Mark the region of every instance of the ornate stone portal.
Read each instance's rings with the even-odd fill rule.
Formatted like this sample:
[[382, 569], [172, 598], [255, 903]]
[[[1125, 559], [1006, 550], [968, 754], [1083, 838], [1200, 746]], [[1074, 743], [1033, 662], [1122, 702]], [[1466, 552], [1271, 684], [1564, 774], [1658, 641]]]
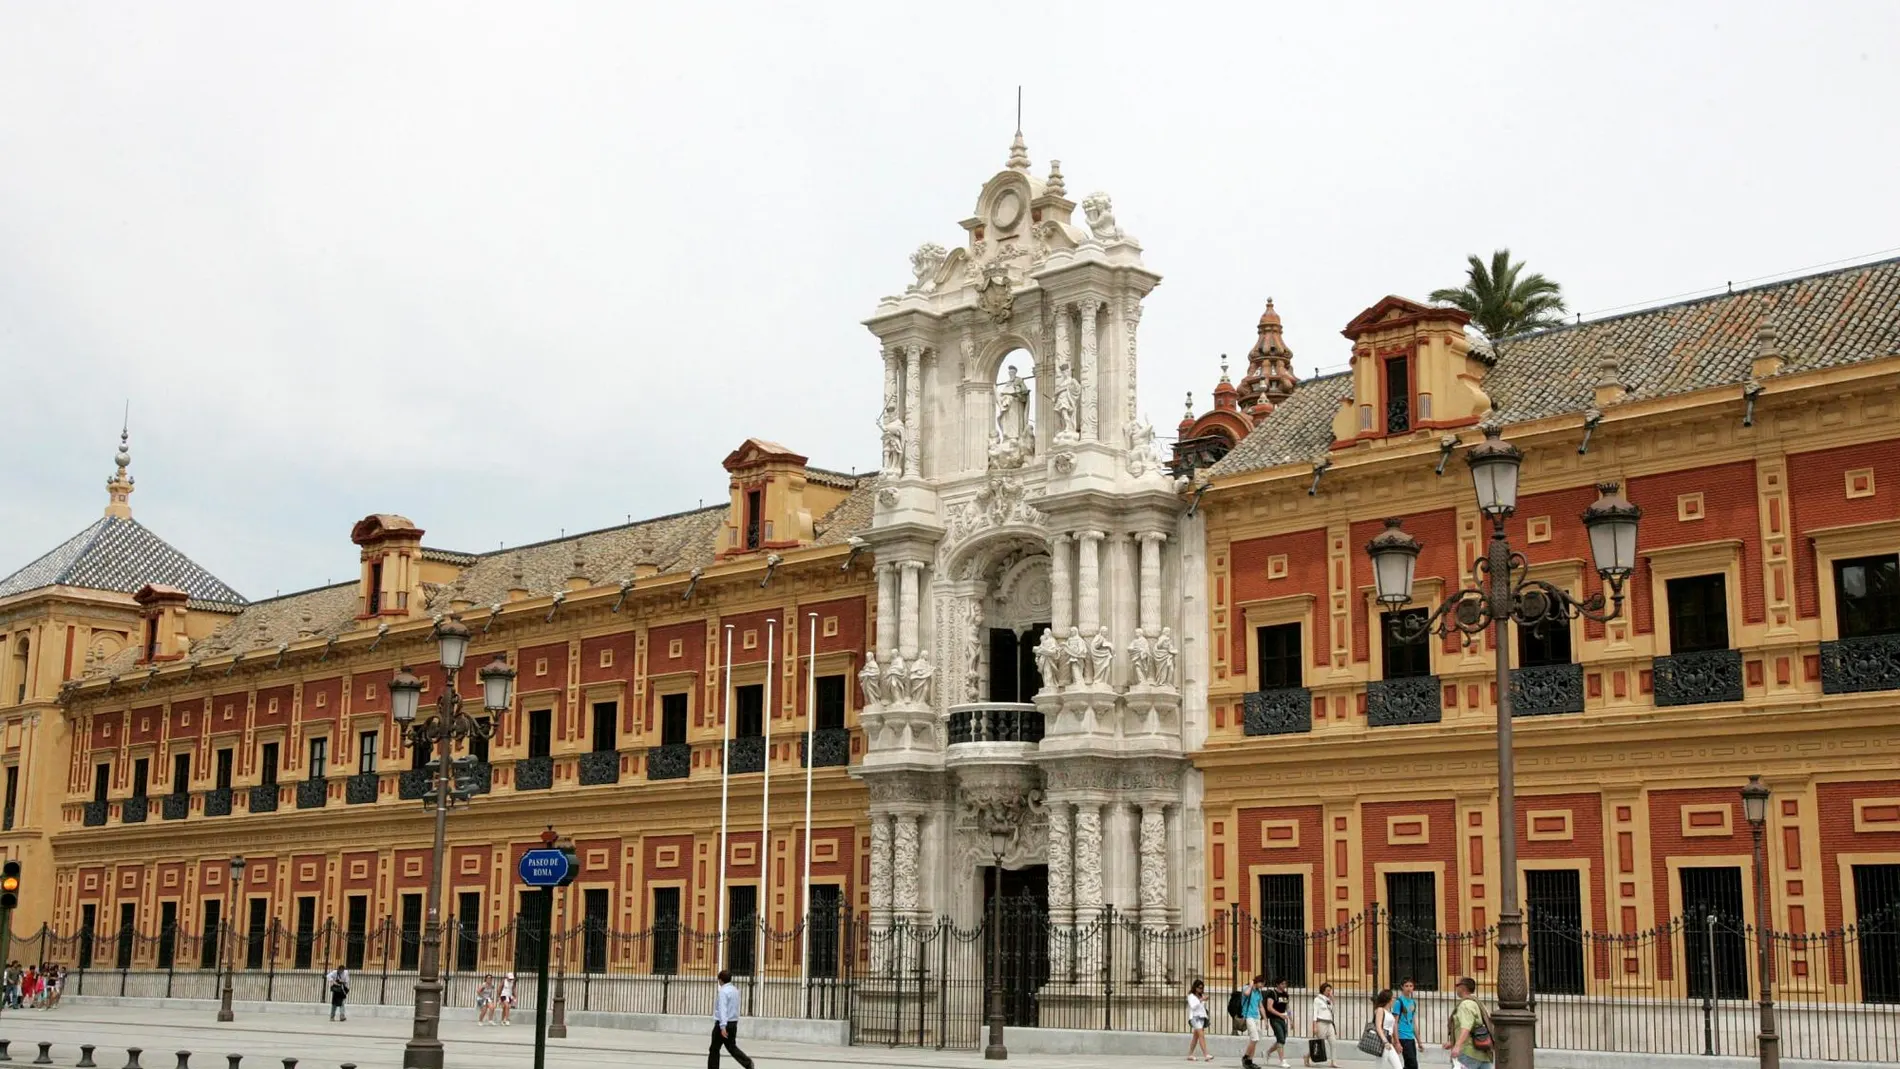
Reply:
[[[871, 788], [872, 924], [979, 919], [985, 873], [1000, 863], [1031, 896], [1046, 886], [1046, 908], [1054, 925], [1089, 924], [1110, 908], [1146, 928], [1165, 929], [1200, 913], [1198, 781], [1184, 759], [1182, 692], [1204, 660], [1205, 619], [1192, 595], [1203, 579], [1183, 562], [1182, 547], [1198, 544], [1175, 486], [1154, 460], [1152, 428], [1136, 412], [1135, 347], [1142, 299], [1159, 282], [1101, 194], [1091, 197], [1089, 230], [1077, 227], [1060, 178], [1035, 179], [1019, 138], [1008, 165], [984, 185], [961, 247], [942, 255], [930, 244], [918, 250], [904, 294], [884, 299], [866, 325], [879, 338], [885, 394], [877, 421], [885, 463], [872, 528], [863, 536], [877, 555], [877, 627], [860, 679], [868, 751], [857, 771]], [[1106, 965], [1066, 961], [1052, 939], [1051, 968], [1069, 977]], [[1115, 963], [1137, 976], [1146, 962]]]

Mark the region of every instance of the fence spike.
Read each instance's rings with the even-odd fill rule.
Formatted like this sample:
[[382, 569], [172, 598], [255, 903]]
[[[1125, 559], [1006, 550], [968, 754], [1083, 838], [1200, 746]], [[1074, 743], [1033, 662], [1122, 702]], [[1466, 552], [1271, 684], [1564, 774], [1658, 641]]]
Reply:
[[80, 1048], [81, 1056], [76, 1065], [76, 1069], [96, 1069], [96, 1063], [93, 1059], [93, 1053], [96, 1048], [91, 1044], [82, 1044]]
[[144, 1069], [140, 1064], [139, 1057], [142, 1052], [142, 1048], [131, 1047], [127, 1049], [128, 1060], [124, 1069]]
[[191, 1052], [187, 1051], [176, 1051], [177, 1062], [176, 1069], [189, 1069], [188, 1063]]
[[41, 1065], [48, 1065], [53, 1064], [53, 1060], [50, 1054], [52, 1043], [50, 1042], [42, 1041], [38, 1043], [38, 1054], [32, 1064]]

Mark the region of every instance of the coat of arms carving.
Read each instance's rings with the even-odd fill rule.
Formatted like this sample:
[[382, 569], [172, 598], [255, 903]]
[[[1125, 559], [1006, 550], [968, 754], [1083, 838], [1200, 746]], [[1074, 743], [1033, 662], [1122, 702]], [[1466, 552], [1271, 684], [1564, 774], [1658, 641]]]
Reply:
[[987, 266], [977, 287], [978, 303], [993, 322], [1000, 323], [1007, 321], [1011, 313], [1013, 304], [1013, 285], [1007, 267], [999, 263]]

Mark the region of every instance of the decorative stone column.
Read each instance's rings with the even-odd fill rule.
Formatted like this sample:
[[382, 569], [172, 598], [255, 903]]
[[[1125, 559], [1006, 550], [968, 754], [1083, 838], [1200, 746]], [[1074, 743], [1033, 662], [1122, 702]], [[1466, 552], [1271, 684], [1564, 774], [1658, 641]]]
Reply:
[[921, 439], [921, 397], [922, 375], [921, 365], [923, 350], [922, 345], [910, 345], [905, 347], [906, 363], [906, 384], [905, 415], [906, 437], [904, 463], [904, 474], [908, 477], [917, 477], [920, 473]]
[[[1059, 639], [1065, 637], [1072, 622], [1072, 612], [1074, 604], [1071, 577], [1071, 537], [1063, 532], [1050, 535], [1051, 569], [1051, 629]], [[1057, 681], [1046, 681], [1053, 687]]]
[[895, 649], [898, 617], [897, 612], [897, 578], [895, 566], [890, 563], [879, 562], [874, 569], [877, 581], [876, 653], [881, 665], [889, 663]]
[[905, 561], [899, 563], [900, 575], [900, 588], [898, 622], [898, 648], [906, 660], [914, 660], [918, 653], [919, 631], [919, 598], [920, 576], [923, 566], [921, 562]]
[[1129, 296], [1124, 299], [1121, 321], [1124, 333], [1127, 390], [1126, 405], [1126, 422], [1132, 426], [1137, 420], [1137, 332], [1142, 310], [1141, 297]]
[[1082, 438], [1095, 441], [1098, 437], [1097, 398], [1097, 313], [1101, 306], [1100, 300], [1088, 298], [1079, 302], [1081, 366], [1079, 377], [1081, 385], [1081, 401], [1078, 421]]
[[1168, 927], [1168, 888], [1166, 807], [1159, 803], [1147, 802], [1140, 805], [1139, 842], [1138, 846], [1139, 866], [1138, 897], [1143, 938], [1140, 958], [1142, 978], [1152, 980], [1159, 979], [1163, 967], [1161, 942]]
[[1075, 925], [1079, 928], [1075, 967], [1078, 982], [1091, 983], [1100, 967], [1100, 939], [1108, 937], [1108, 933], [1089, 931], [1102, 917], [1103, 904], [1101, 803], [1085, 800], [1077, 804], [1075, 812], [1074, 847], [1074, 889]]
[[1161, 579], [1161, 548], [1167, 536], [1160, 532], [1149, 531], [1140, 533], [1139, 596], [1139, 611], [1140, 627], [1144, 635], [1151, 639], [1158, 637], [1160, 626]]
[[883, 351], [884, 370], [884, 413], [880, 415], [880, 429], [886, 414], [901, 414], [902, 406], [899, 385], [899, 355], [896, 348], [888, 348]]
[[1048, 820], [1048, 896], [1050, 937], [1049, 958], [1052, 983], [1067, 982], [1070, 965], [1070, 935], [1075, 920], [1071, 809], [1067, 801], [1049, 802], [1046, 808]]
[[890, 815], [886, 813], [872, 813], [870, 830], [870, 943], [872, 976], [883, 976], [889, 965], [887, 951], [891, 944], [890, 929], [892, 925], [892, 833]]
[[1092, 637], [1100, 625], [1099, 549], [1105, 533], [1097, 531], [1083, 531], [1076, 534], [1079, 552], [1078, 577], [1078, 625], [1084, 637]]
[[[920, 868], [920, 817], [914, 813], [897, 813], [895, 817], [895, 828], [892, 872], [893, 915], [901, 924], [916, 925], [922, 921], [917, 912], [919, 898]], [[904, 960], [892, 964], [908, 973], [916, 971], [917, 940], [907, 937], [900, 944], [905, 948]]]
[[[1070, 336], [1070, 321], [1071, 307], [1063, 304], [1055, 310], [1055, 347], [1057, 364], [1069, 364], [1073, 371]], [[1051, 412], [1051, 428], [1054, 429], [1053, 414]], [[1055, 376], [1051, 375], [1050, 382], [1055, 382]]]

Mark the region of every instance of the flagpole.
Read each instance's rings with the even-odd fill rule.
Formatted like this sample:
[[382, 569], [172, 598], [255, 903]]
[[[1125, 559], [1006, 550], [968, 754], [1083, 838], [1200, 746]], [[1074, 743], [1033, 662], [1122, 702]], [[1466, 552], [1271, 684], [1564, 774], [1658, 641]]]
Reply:
[[[769, 921], [772, 915], [771, 874], [772, 855], [770, 837], [770, 767], [772, 755], [770, 735], [770, 724], [774, 714], [774, 697], [776, 616], [768, 619], [768, 634], [765, 666], [766, 670], [762, 716], [762, 727], [764, 756], [762, 796], [761, 836], [759, 854], [761, 877], [760, 928], [762, 932], [770, 930]], [[761, 947], [758, 953], [763, 956], [769, 953], [769, 947]], [[762, 962], [770, 959], [761, 956], [758, 960]]]
[[818, 614], [808, 612], [809, 636], [807, 649], [808, 677], [806, 710], [807, 728], [805, 755], [804, 827], [802, 869], [802, 895], [804, 910], [800, 956], [803, 964], [803, 986], [809, 999], [811, 969], [810, 950], [810, 937], [813, 912], [810, 899], [812, 846], [812, 790], [815, 753], [815, 667]]
[[718, 889], [716, 937], [724, 941], [727, 934], [727, 864], [729, 849], [727, 844], [729, 805], [729, 760], [731, 741], [731, 709], [733, 698], [733, 684], [731, 666], [734, 626], [729, 624], [725, 628], [725, 653], [724, 662], [726, 681], [724, 696], [724, 722], [722, 728], [722, 768], [718, 874]]

